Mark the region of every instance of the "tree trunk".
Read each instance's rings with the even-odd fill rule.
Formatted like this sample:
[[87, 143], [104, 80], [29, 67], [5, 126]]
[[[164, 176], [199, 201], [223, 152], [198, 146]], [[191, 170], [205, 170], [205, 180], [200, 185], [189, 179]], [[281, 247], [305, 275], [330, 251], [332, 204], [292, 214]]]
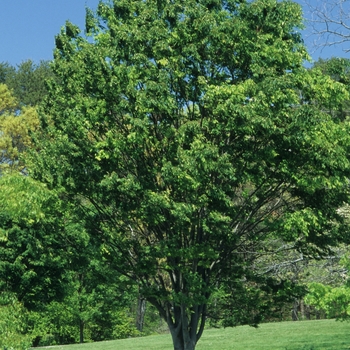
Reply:
[[136, 325], [137, 330], [141, 332], [143, 331], [144, 319], [145, 314], [146, 310], [146, 299], [139, 295], [138, 300], [137, 306]]
[[173, 342], [174, 350], [195, 350], [196, 345], [202, 334], [203, 333], [206, 317], [205, 318], [206, 305], [199, 305], [191, 308], [190, 312], [186, 312], [185, 306], [175, 306], [173, 313], [173, 317], [169, 317], [167, 321], [172, 338]]
[[307, 320], [311, 320], [311, 315], [310, 306], [308, 305], [306, 305], [305, 308], [306, 311], [305, 312], [306, 318]]
[[303, 321], [306, 317], [305, 316], [305, 305], [303, 299], [301, 299], [300, 302], [300, 310], [301, 318]]
[[293, 306], [292, 313], [292, 320], [294, 321], [298, 321], [299, 319], [298, 314], [298, 310], [299, 304], [298, 300], [295, 299]]
[[81, 319], [79, 322], [79, 329], [80, 339], [80, 343], [83, 343], [84, 341], [84, 323]]
[[182, 335], [176, 334], [174, 334], [171, 332], [173, 342], [174, 350], [195, 350], [195, 347], [196, 345], [194, 341], [190, 341], [186, 343], [184, 343]]
[[[210, 294], [206, 292], [198, 293], [198, 299], [203, 299], [203, 303], [196, 304], [193, 295], [189, 296], [187, 290], [187, 284], [183, 277], [181, 271], [173, 271], [170, 275], [170, 279], [173, 285], [172, 287], [179, 297], [178, 300], [166, 301], [151, 296], [146, 299], [157, 308], [161, 317], [164, 319], [167, 324], [172, 337], [174, 350], [195, 350], [196, 345], [203, 333], [207, 315], [207, 305], [206, 303], [209, 298]], [[205, 274], [202, 270], [201, 275], [203, 277], [203, 286], [205, 283]], [[165, 282], [162, 276], [159, 276], [162, 285], [164, 286]], [[192, 303], [188, 302], [192, 299]]]

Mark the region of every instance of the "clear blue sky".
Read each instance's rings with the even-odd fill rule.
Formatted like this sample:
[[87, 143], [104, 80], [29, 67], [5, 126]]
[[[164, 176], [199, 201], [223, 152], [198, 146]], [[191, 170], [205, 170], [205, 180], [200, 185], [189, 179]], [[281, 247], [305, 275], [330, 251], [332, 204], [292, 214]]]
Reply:
[[[0, 0], [0, 62], [8, 62], [12, 65], [18, 64], [25, 60], [30, 59], [37, 63], [41, 60], [50, 60], [53, 58], [54, 38], [67, 19], [84, 30], [85, 22], [85, 6], [96, 10], [99, 0]], [[315, 60], [319, 57], [326, 58], [333, 56], [346, 57], [350, 58], [350, 54], [345, 54], [339, 47], [328, 48], [320, 52], [312, 53], [311, 40], [305, 39], [309, 50]], [[297, 0], [301, 3], [304, 0]]]
[[66, 20], [68, 20], [77, 25], [83, 30], [85, 26], [85, 6], [96, 10], [99, 0], [0, 0], [0, 62], [8, 62], [12, 65], [18, 64], [25, 60], [30, 59], [36, 62], [43, 60], [51, 60], [53, 57], [53, 51], [55, 43], [55, 37], [60, 31]]

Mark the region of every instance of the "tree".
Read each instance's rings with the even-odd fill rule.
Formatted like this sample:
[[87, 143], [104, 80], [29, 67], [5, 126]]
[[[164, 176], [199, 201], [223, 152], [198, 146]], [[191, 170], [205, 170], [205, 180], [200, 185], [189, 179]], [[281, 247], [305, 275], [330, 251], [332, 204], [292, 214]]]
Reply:
[[0, 137], [0, 148], [1, 152], [0, 161], [0, 168], [2, 173], [11, 171], [20, 172], [25, 172], [25, 166], [21, 156], [32, 143], [30, 134], [35, 131], [39, 124], [38, 116], [35, 108], [30, 106], [23, 106], [19, 111], [17, 101], [6, 85], [0, 83], [0, 128], [1, 132]]
[[[309, 291], [305, 299], [308, 304], [314, 307], [319, 312], [321, 312], [330, 318], [336, 318], [342, 320], [349, 320], [350, 316], [350, 280], [348, 276], [350, 265], [348, 246], [342, 248], [343, 249], [340, 260], [338, 263], [338, 275], [340, 271], [341, 277], [342, 277], [341, 282], [335, 281], [338, 283], [330, 283], [329, 279], [309, 283], [308, 287]], [[347, 224], [350, 225], [350, 206], [347, 204], [338, 209], [338, 211], [344, 218]]]
[[329, 59], [320, 59], [314, 63], [313, 68], [317, 68], [321, 70], [323, 74], [325, 74], [329, 76], [336, 81], [340, 82], [348, 86], [350, 85], [350, 60], [345, 58], [333, 57]]
[[1, 84], [5, 84], [6, 83], [6, 79], [14, 74], [15, 74], [15, 68], [12, 66], [7, 62], [1, 62], [0, 65], [0, 82]]
[[131, 304], [130, 298], [136, 298], [135, 288], [121, 290], [122, 280], [119, 273], [104, 263], [98, 245], [94, 245], [77, 219], [72, 217], [74, 210], [69, 210], [56, 194], [27, 176], [7, 174], [0, 178], [0, 305], [0, 310], [3, 320], [0, 326], [6, 336], [1, 344], [10, 348], [15, 341], [45, 345], [84, 341], [84, 333], [88, 340], [104, 340], [136, 334], [135, 324], [126, 311]]
[[[47, 92], [46, 81], [53, 77], [52, 72], [48, 61], [41, 61], [37, 64], [30, 60], [26, 60], [21, 63], [15, 68], [8, 68], [7, 64], [3, 68], [7, 68], [4, 83], [13, 91], [16, 98], [21, 106], [37, 106], [44, 98]], [[1, 73], [1, 65], [0, 67], [0, 75]]]
[[26, 327], [25, 323], [28, 313], [23, 306], [23, 305], [16, 300], [16, 297], [10, 294], [6, 294], [2, 293], [0, 296], [0, 334], [1, 332], [0, 345], [1, 349], [10, 349], [27, 350], [31, 345], [31, 337], [29, 334], [25, 334], [24, 330]]
[[[127, 307], [121, 301], [121, 294], [114, 284], [116, 277], [114, 272], [112, 283], [106, 288], [106, 277], [97, 279], [95, 271], [91, 271], [91, 261], [96, 265], [91, 244], [82, 238], [75, 225], [78, 236], [71, 236], [69, 218], [64, 216], [65, 223], [59, 223], [58, 218], [63, 219], [62, 212], [58, 209], [59, 197], [48, 191], [38, 183], [27, 177], [16, 177], [18, 173], [27, 174], [27, 168], [24, 162], [24, 152], [32, 146], [31, 134], [40, 125], [35, 107], [22, 105], [21, 109], [11, 90], [4, 84], [0, 84], [0, 142], [1, 156], [0, 205], [2, 212], [0, 219], [1, 234], [0, 251], [1, 266], [0, 271], [0, 297], [5, 293], [11, 292], [31, 310], [39, 308], [40, 317], [33, 319], [30, 323], [27, 319], [18, 323], [27, 334], [21, 337], [27, 341], [35, 336], [39, 341], [49, 330], [55, 337], [57, 342], [75, 339], [75, 331], [82, 342], [85, 323], [94, 326], [93, 339], [99, 340], [99, 333], [110, 339], [118, 333], [118, 326], [112, 323], [104, 327], [102, 332], [98, 324], [103, 323], [102, 318], [120, 322], [122, 317], [118, 320], [111, 316], [112, 312], [122, 314], [121, 309]], [[66, 318], [64, 327], [59, 327], [59, 322], [63, 320], [54, 311], [60, 310], [62, 314], [63, 302], [70, 304], [63, 314], [73, 320], [71, 325]], [[6, 305], [2, 308], [9, 313], [9, 318], [4, 318], [4, 324], [8, 325], [11, 318], [12, 305]], [[133, 325], [127, 326], [123, 324], [120, 335], [133, 331]], [[25, 322], [34, 324], [34, 333], [25, 326]], [[17, 333], [11, 334], [12, 330], [7, 330], [11, 336], [21, 338]], [[11, 338], [7, 337], [4, 344], [11, 345]], [[64, 293], [72, 293], [73, 295], [65, 297]], [[52, 291], [50, 285], [58, 289]], [[111, 275], [104, 271], [103, 276]], [[50, 252], [48, 257], [43, 251]], [[53, 231], [56, 237], [50, 237]], [[38, 330], [36, 322], [41, 324]], [[129, 319], [124, 316], [124, 323]], [[44, 211], [41, 206], [47, 207]]]
[[[51, 83], [41, 116], [42, 131], [37, 137], [37, 153], [33, 153], [30, 162], [30, 175], [65, 194], [65, 199], [79, 210], [90, 236], [101, 243], [105, 258], [112, 268], [138, 283], [141, 295], [154, 305], [169, 326], [175, 350], [193, 350], [201, 336], [208, 316], [207, 306], [212, 294], [222, 288], [232, 305], [226, 324], [256, 324], [269, 312], [270, 298], [291, 297], [297, 293], [296, 285], [272, 275], [268, 266], [273, 260], [281, 261], [286, 251], [295, 250], [307, 257], [322, 256], [334, 245], [348, 237], [342, 218], [336, 210], [348, 198], [347, 187], [349, 172], [349, 124], [329, 115], [323, 107], [331, 101], [340, 106], [348, 94], [346, 88], [318, 71], [306, 71], [302, 61], [308, 57], [297, 29], [302, 20], [300, 7], [293, 2], [268, 0], [248, 1], [192, 0], [186, 1], [116, 0], [100, 4], [96, 15], [88, 10], [86, 20], [87, 39], [80, 35], [77, 27], [68, 22], [56, 39], [55, 59], [52, 66], [56, 79]], [[245, 309], [253, 299], [256, 307]]]
[[[70, 225], [67, 216], [59, 215], [59, 207], [61, 203], [54, 192], [49, 190], [42, 184], [38, 183], [26, 176], [15, 174], [0, 177], [0, 206], [1, 210], [0, 221], [0, 291], [15, 293], [16, 297], [28, 310], [39, 310], [53, 300], [62, 299], [65, 295], [65, 281], [67, 281], [67, 270], [71, 253], [68, 242], [78, 242], [84, 240], [77, 224]], [[64, 232], [69, 232], [70, 236], [63, 235]]]
[[[335, 286], [333, 285], [316, 282], [310, 283], [308, 287], [309, 288], [309, 292], [306, 297], [306, 303], [314, 307], [318, 312], [322, 312], [329, 318], [336, 318], [340, 320], [349, 320], [350, 316], [350, 295], [349, 280], [347, 277], [344, 282], [340, 285]], [[349, 260], [348, 255], [344, 255], [340, 263], [342, 265], [345, 267], [345, 271], [348, 271], [349, 267]]]
[[66, 297], [61, 301], [52, 301], [32, 319], [35, 327], [40, 329], [35, 340], [35, 345], [47, 345], [75, 343], [89, 341], [97, 341], [131, 337], [138, 334], [129, 310], [136, 293], [131, 289], [122, 291], [123, 280], [115, 270], [108, 269], [108, 265], [103, 266], [102, 262], [95, 259], [98, 252], [93, 252], [88, 256], [89, 249], [85, 249], [84, 253], [76, 254], [67, 271], [68, 281], [64, 287], [66, 291]]
[[[95, 244], [85, 231], [84, 227], [74, 215], [74, 209], [67, 209], [65, 201], [53, 191], [49, 191], [47, 187], [26, 176], [15, 174], [7, 174], [0, 177], [0, 303], [5, 296], [9, 302], [0, 307], [0, 311], [4, 317], [1, 326], [9, 335], [2, 343], [9, 347], [15, 339], [31, 341], [35, 344], [48, 345], [84, 341], [84, 333], [88, 340], [104, 340], [136, 334], [134, 323], [126, 311], [131, 305], [131, 298], [136, 298], [135, 287], [121, 289], [124, 280], [115, 269], [110, 269], [101, 257], [100, 244]], [[13, 317], [23, 311], [23, 317], [18, 317], [18, 323], [12, 323]], [[21, 332], [15, 332], [18, 328]]]
[[350, 39], [350, 6], [348, 1], [344, 0], [329, 0], [325, 1], [317, 0], [306, 1], [306, 6], [308, 7], [309, 11], [307, 18], [309, 24], [311, 28], [311, 34], [317, 37], [315, 41], [315, 46], [317, 47], [332, 46], [337, 45], [344, 48], [344, 52], [349, 52], [348, 43]]
[[[323, 73], [321, 74], [327, 75], [337, 82], [341, 82], [350, 92], [350, 60], [343, 58], [332, 57], [331, 59], [324, 60], [320, 59], [313, 65], [312, 69], [318, 69]], [[342, 120], [346, 119], [350, 113], [349, 100], [344, 100], [341, 108], [335, 104], [336, 109], [332, 103], [327, 107], [330, 114], [337, 114], [337, 118], [339, 118]]]
[[16, 100], [15, 98], [11, 92], [5, 84], [0, 84], [0, 94], [1, 98], [0, 111], [0, 115], [2, 115], [6, 112], [14, 112], [16, 109]]

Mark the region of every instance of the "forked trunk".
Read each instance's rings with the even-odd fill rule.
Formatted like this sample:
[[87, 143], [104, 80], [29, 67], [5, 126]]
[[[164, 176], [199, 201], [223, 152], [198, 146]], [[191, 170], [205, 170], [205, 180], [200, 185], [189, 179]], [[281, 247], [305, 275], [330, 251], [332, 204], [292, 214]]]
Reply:
[[199, 305], [194, 307], [189, 310], [186, 310], [185, 306], [175, 307], [173, 311], [173, 317], [167, 319], [167, 321], [172, 338], [174, 347], [174, 350], [195, 350], [196, 345], [203, 332], [205, 323], [205, 313], [206, 305]]
[[196, 343], [195, 340], [191, 339], [189, 339], [186, 343], [184, 340], [182, 334], [175, 333], [171, 332], [174, 348], [174, 350], [195, 350]]

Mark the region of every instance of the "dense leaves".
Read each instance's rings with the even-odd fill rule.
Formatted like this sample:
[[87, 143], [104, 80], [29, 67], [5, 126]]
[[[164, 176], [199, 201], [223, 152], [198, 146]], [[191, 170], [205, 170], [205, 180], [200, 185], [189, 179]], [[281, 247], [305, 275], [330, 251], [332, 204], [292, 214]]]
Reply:
[[14, 93], [19, 107], [26, 106], [37, 106], [43, 99], [47, 92], [46, 81], [54, 76], [53, 75], [48, 61], [42, 61], [38, 64], [35, 64], [32, 60], [27, 60], [14, 67], [4, 62], [0, 63], [0, 83], [6, 84]]
[[0, 167], [1, 173], [12, 172], [20, 172], [25, 173], [25, 166], [23, 160], [23, 154], [32, 144], [31, 133], [35, 131], [39, 124], [38, 116], [35, 107], [22, 107], [19, 111], [17, 108], [17, 101], [6, 85], [0, 83], [0, 128], [1, 132], [0, 139]]
[[[334, 57], [330, 59], [326, 60], [319, 59], [314, 65], [312, 69], [317, 69], [321, 71], [325, 76], [330, 76], [333, 80], [343, 83], [345, 87], [349, 92], [350, 86], [350, 60], [343, 58], [338, 58]], [[350, 103], [348, 99], [343, 101], [340, 107], [336, 104], [334, 105], [332, 100], [328, 102], [328, 105], [324, 106], [327, 110], [338, 118], [343, 120], [349, 116], [350, 110]]]
[[[0, 200], [1, 212], [0, 255], [1, 259], [0, 280], [0, 286], [2, 290], [15, 292], [18, 298], [27, 307], [33, 309], [39, 309], [51, 300], [63, 297], [65, 292], [63, 287], [65, 272], [69, 259], [67, 236], [65, 242], [62, 234], [64, 230], [64, 217], [60, 217], [58, 209], [59, 203], [54, 193], [48, 191], [45, 186], [37, 183], [31, 179], [18, 174], [17, 176], [5, 176], [0, 179]], [[69, 226], [71, 233], [74, 238], [74, 227]]]
[[[53, 191], [49, 191], [45, 185], [39, 183], [28, 177], [19, 175], [8, 175], [0, 178], [0, 300], [10, 293], [14, 296], [0, 308], [4, 315], [4, 328], [10, 335], [26, 342], [34, 341], [35, 345], [50, 345], [60, 343], [72, 343], [87, 340], [107, 340], [136, 334], [134, 323], [128, 311], [137, 295], [134, 285], [127, 287], [123, 279], [101, 256], [100, 244], [96, 244], [92, 241], [72, 208]], [[16, 324], [12, 322], [11, 312], [13, 308], [23, 315]], [[8, 338], [3, 344], [9, 346], [15, 341]]]
[[0, 332], [1, 336], [0, 341], [0, 347], [3, 349], [11, 348], [12, 349], [24, 350], [28, 349], [31, 345], [31, 335], [26, 331], [28, 330], [26, 324], [28, 313], [20, 302], [18, 302], [15, 296], [9, 293], [0, 293]]

